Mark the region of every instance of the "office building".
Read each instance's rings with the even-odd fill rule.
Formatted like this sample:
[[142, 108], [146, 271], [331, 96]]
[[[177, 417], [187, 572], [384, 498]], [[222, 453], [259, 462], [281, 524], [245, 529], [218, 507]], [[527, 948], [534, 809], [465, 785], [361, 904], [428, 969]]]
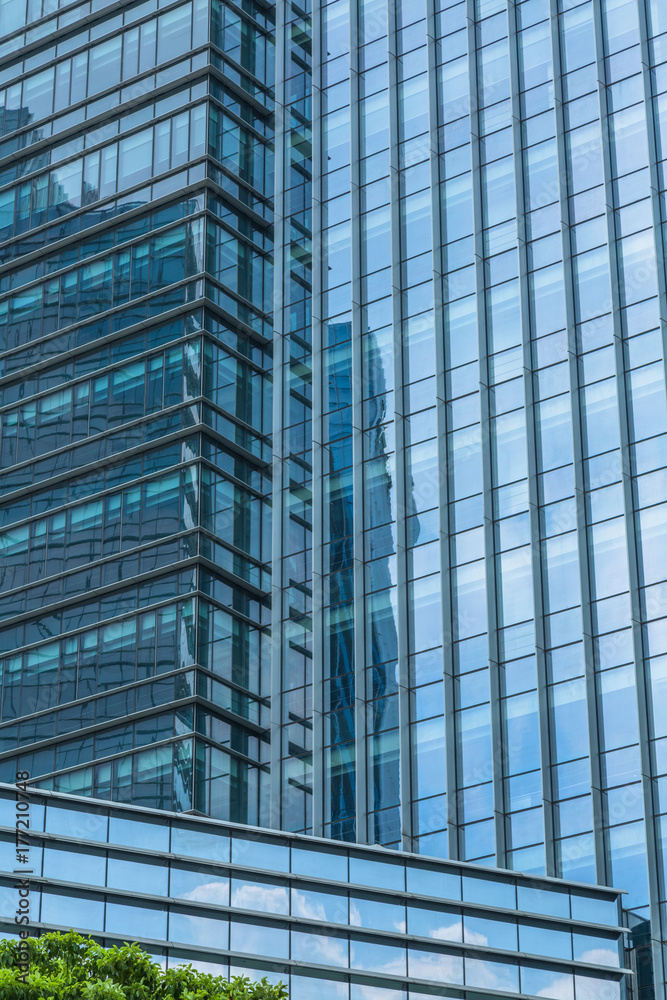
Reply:
[[[33, 776], [57, 773], [55, 787], [177, 810], [197, 809], [257, 823], [266, 779], [269, 673], [267, 597], [270, 589], [270, 430], [272, 111], [270, 92], [273, 11], [260, 3], [253, 18], [202, 2], [168, 5], [162, 14], [138, 5], [65, 7], [5, 42], [6, 99], [3, 187], [3, 439], [3, 577], [4, 719], [21, 718], [21, 731], [5, 729], [3, 747], [31, 748], [24, 762]], [[195, 722], [194, 696], [203, 701]], [[113, 763], [89, 767], [112, 754]], [[219, 777], [211, 804], [210, 780]], [[198, 792], [192, 798], [195, 760]]]
[[[31, 824], [29, 917], [32, 930], [73, 928], [93, 934], [109, 946], [131, 939], [139, 941], [157, 962], [170, 966], [191, 963], [206, 972], [285, 982], [291, 1000], [423, 1000], [435, 996], [474, 1000], [499, 1000], [503, 997], [575, 997], [579, 1000], [619, 1000], [624, 994], [623, 937], [617, 891], [510, 873], [490, 873], [482, 867], [346, 845], [301, 835], [284, 835], [249, 827], [41, 792], [30, 795], [28, 814]], [[1, 786], [2, 817], [0, 875], [0, 935], [16, 935], [15, 834], [13, 823], [15, 788]]]
[[331, 3], [195, 0], [190, 3], [74, 4], [10, 0], [1, 6], [0, 80], [5, 106], [0, 154], [0, 366], [3, 687], [0, 778], [25, 768], [39, 787], [231, 821], [624, 890], [625, 918], [653, 964], [638, 977], [638, 997], [664, 996], [667, 722], [665, 276], [663, 243], [667, 9], [661, 0], [335, 0]]

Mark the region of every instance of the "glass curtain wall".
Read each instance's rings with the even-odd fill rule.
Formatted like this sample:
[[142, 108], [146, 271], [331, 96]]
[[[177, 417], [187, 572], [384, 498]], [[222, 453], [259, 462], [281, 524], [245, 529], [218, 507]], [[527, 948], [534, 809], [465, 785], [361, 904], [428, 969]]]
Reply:
[[331, 3], [193, 2], [100, 7], [11, 2], [0, 11], [0, 540], [1, 774], [22, 767], [48, 786], [268, 823], [277, 828], [624, 888], [638, 954], [651, 944], [656, 981], [662, 983], [665, 888], [665, 440], [664, 153], [667, 23], [661, 0], [335, 0]]
[[2, 9], [0, 187], [0, 433], [1, 669], [0, 771], [9, 781], [18, 767], [42, 787], [255, 823], [268, 822], [271, 542], [273, 85], [274, 13], [264, 5], [195, 2], [66, 7], [7, 4]]
[[625, 887], [637, 940], [662, 941], [664, 823], [660, 794], [664, 707], [661, 495], [665, 394], [661, 56], [667, 26], [661, 5], [650, 0], [563, 2], [337, 0], [314, 7], [314, 132], [323, 163], [314, 203], [314, 239], [323, 249], [314, 325], [322, 357], [314, 400], [314, 457], [323, 478], [313, 488], [322, 521], [320, 616], [313, 614], [315, 645], [322, 655], [322, 757], [314, 756], [315, 804], [322, 798], [322, 833], [521, 870]]
[[312, 27], [310, 3], [285, 2], [277, 6], [276, 49], [276, 272], [274, 318], [275, 391], [273, 452], [274, 466], [273, 497], [274, 517], [273, 556], [274, 576], [272, 616], [272, 816], [276, 827], [305, 833], [313, 831], [313, 628], [313, 555], [313, 426], [312, 422], [313, 368], [312, 301], [313, 276], [312, 219], [313, 154], [311, 117], [312, 95]]
[[[530, 882], [515, 874], [353, 845], [332, 845], [331, 841], [223, 824], [204, 818], [164, 815], [50, 794], [44, 798], [34, 791], [30, 800], [31, 844], [31, 922], [36, 931], [73, 926], [111, 946], [130, 933], [159, 963], [172, 969], [184, 964], [218, 975], [240, 975], [288, 984], [293, 1000], [425, 1000], [429, 997], [496, 1000], [513, 996], [577, 1000], [620, 1000], [626, 993], [618, 892], [536, 878]], [[12, 915], [16, 905], [14, 828], [0, 827], [0, 934], [18, 938]], [[0, 795], [7, 806], [0, 815], [11, 815], [12, 786], [3, 786]]]

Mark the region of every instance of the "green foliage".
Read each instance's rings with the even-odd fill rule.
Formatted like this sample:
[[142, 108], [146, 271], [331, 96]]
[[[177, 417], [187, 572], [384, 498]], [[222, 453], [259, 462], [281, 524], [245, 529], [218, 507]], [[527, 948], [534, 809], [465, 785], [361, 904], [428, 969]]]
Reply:
[[65, 934], [50, 933], [17, 941], [0, 940], [0, 1000], [172, 1000], [289, 1000], [284, 985], [272, 986], [264, 979], [259, 983], [253, 983], [245, 977], [235, 977], [232, 981], [198, 972], [189, 965], [164, 971], [135, 943], [121, 947], [104, 948], [91, 939], [71, 932]]

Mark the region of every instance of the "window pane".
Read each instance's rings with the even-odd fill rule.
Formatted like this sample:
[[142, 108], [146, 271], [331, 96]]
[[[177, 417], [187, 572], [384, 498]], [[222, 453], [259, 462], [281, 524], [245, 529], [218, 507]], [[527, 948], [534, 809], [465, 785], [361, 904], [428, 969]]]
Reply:
[[150, 179], [152, 172], [153, 150], [153, 129], [151, 128], [120, 141], [118, 159], [118, 191]]

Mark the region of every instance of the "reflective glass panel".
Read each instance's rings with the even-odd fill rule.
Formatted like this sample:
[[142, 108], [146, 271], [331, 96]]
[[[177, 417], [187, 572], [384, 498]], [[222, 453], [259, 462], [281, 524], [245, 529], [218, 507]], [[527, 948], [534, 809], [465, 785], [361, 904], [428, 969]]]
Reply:
[[321, 891], [300, 886], [292, 886], [291, 892], [292, 902], [292, 915], [306, 919], [344, 924], [348, 923], [348, 895]]
[[258, 923], [260, 922], [246, 923], [238, 921], [232, 921], [230, 927], [230, 947], [233, 951], [260, 956], [287, 957], [289, 944], [289, 933], [287, 929], [279, 925]]
[[188, 857], [198, 857], [225, 862], [229, 861], [229, 836], [226, 832], [219, 830], [203, 830], [193, 826], [179, 826], [173, 825], [171, 832], [171, 852]]
[[169, 829], [164, 823], [154, 822], [132, 818], [127, 818], [112, 813], [109, 822], [109, 842], [135, 847], [143, 847], [148, 849], [167, 852], [169, 848]]
[[104, 927], [104, 901], [100, 898], [95, 898], [80, 892], [73, 895], [60, 894], [44, 891], [42, 895], [41, 921], [55, 928], [102, 931]]
[[99, 885], [105, 885], [106, 854], [97, 854], [83, 850], [65, 850], [49, 844], [44, 849], [43, 873], [45, 877], [82, 884]]
[[235, 833], [232, 842], [231, 859], [233, 863], [266, 870], [289, 871], [289, 848], [285, 845], [271, 841], [267, 842], [257, 839], [244, 838]]
[[289, 913], [289, 891], [286, 885], [278, 885], [267, 882], [256, 882], [234, 877], [231, 882], [231, 905], [238, 908], [270, 913]]
[[355, 926], [400, 933], [405, 933], [405, 906], [403, 905], [382, 900], [375, 900], [353, 895], [350, 899], [350, 925]]
[[226, 874], [209, 872], [192, 868], [172, 865], [170, 872], [170, 883], [169, 896], [217, 904], [221, 906], [229, 906], [229, 879]]
[[169, 918], [169, 939], [178, 942], [208, 947], [218, 950], [225, 950], [228, 946], [229, 924], [227, 918], [218, 917], [201, 914], [191, 914], [175, 911], [171, 911]]

